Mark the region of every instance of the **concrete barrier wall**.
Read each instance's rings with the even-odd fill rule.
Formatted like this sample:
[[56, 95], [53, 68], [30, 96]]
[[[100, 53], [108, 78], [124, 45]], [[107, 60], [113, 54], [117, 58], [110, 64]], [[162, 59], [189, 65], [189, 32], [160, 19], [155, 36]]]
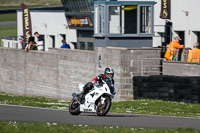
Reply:
[[34, 96], [40, 96], [57, 99], [61, 99], [70, 100], [72, 92], [78, 92], [78, 83], [85, 83], [91, 80], [95, 75], [95, 70], [94, 72], [95, 64], [94, 62], [95, 60], [94, 52], [85, 52], [66, 50], [59, 50], [59, 54], [50, 52], [46, 52], [30, 51], [28, 53], [21, 50], [11, 49], [0, 49], [0, 65], [1, 63], [0, 70], [0, 91], [19, 95]]
[[200, 76], [200, 63], [195, 63], [181, 62], [175, 61], [177, 62], [173, 61], [175, 62], [164, 61], [163, 64], [163, 75], [167, 75], [182, 76]]
[[66, 96], [68, 96], [67, 99], [70, 99], [73, 92], [79, 92], [78, 88], [78, 84], [81, 83], [85, 84], [86, 83], [91, 80], [94, 76], [95, 77], [96, 72], [94, 68], [95, 68], [96, 64], [95, 63], [95, 54], [94, 52], [74, 50], [65, 50], [59, 49], [61, 50], [57, 50], [58, 60], [58, 65], [57, 63], [58, 70], [58, 74], [59, 74], [57, 78], [58, 80], [58, 98], [66, 99]]
[[20, 51], [5, 49], [0, 49], [0, 90], [4, 92], [13, 93], [17, 94], [22, 95], [25, 93], [26, 81], [26, 66], [25, 68], [26, 60], [26, 56], [24, 56], [24, 52]]
[[[70, 100], [72, 92], [79, 92], [78, 88], [78, 84], [81, 83], [85, 84], [97, 75], [104, 72], [105, 67], [111, 66], [115, 71], [115, 86], [117, 90], [117, 94], [114, 100], [119, 101], [124, 100], [128, 100], [133, 99], [133, 87], [132, 80], [133, 76], [141, 75], [141, 65], [140, 60], [148, 58], [160, 58], [160, 49], [127, 49], [105, 48], [99, 48], [101, 47], [95, 49], [95, 51], [67, 50], [69, 49], [52, 49], [48, 52], [36, 51], [32, 51], [26, 52], [22, 50], [16, 49], [12, 49], [0, 48], [0, 91], [14, 94], [18, 95], [33, 96], [40, 96], [57, 99]], [[154, 70], [153, 74], [158, 75], [160, 71], [159, 69], [152, 68], [152, 64], [160, 64], [160, 61], [152, 61], [150, 64], [148, 61], [146, 70], [148, 76], [148, 71]]]
[[[130, 99], [128, 100], [133, 99], [133, 83], [132, 78], [135, 76], [149, 75], [150, 74], [154, 75], [158, 75], [160, 74], [160, 70], [158, 68], [160, 64], [160, 50], [162, 49], [146, 48], [148, 49], [142, 48], [139, 49], [135, 49], [123, 50], [121, 52], [121, 92], [121, 99], [125, 100]], [[152, 71], [153, 68], [156, 68], [155, 69]], [[155, 66], [153, 67], [153, 64]], [[153, 59], [155, 60], [150, 60]], [[144, 66], [145, 65], [147, 66]]]

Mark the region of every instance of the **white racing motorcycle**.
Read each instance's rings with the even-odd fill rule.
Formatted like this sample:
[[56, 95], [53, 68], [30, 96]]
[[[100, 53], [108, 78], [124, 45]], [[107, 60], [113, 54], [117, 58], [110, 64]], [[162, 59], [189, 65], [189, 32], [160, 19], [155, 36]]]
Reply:
[[[90, 92], [85, 95], [85, 99], [82, 101], [80, 97], [80, 94], [73, 93], [72, 96], [73, 98], [69, 106], [69, 112], [73, 115], [78, 115], [82, 112], [97, 112], [95, 113], [99, 116], [105, 116], [108, 112], [110, 109], [111, 105], [111, 101], [114, 97], [116, 93], [115, 90], [114, 86], [111, 79], [105, 79], [107, 80], [102, 80], [102, 85], [94, 85], [93, 89], [89, 91]], [[79, 83], [79, 90], [82, 91], [83, 89], [83, 85], [80, 85]]]

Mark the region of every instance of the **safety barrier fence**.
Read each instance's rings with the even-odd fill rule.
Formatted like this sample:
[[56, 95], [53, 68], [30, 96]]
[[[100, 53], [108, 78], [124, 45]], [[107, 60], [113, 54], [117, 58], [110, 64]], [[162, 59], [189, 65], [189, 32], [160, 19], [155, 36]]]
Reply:
[[134, 95], [134, 99], [157, 99], [169, 101], [185, 102], [190, 103], [200, 103], [200, 88], [199, 90], [200, 82], [200, 77], [184, 76], [186, 77], [180, 76], [173, 76], [159, 75], [155, 75], [153, 76], [135, 76], [133, 79]]
[[20, 46], [18, 44], [17, 37], [1, 37], [1, 47], [8, 48], [19, 48]]

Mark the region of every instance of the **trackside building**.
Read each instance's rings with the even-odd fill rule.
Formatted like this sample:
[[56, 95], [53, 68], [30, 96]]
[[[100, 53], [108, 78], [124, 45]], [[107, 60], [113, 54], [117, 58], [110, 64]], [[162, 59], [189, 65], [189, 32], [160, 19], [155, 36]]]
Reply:
[[[152, 1], [148, 0], [142, 0], [138, 1], [132, 0], [118, 0], [120, 1], [113, 0], [107, 1], [103, 0], [97, 1], [99, 0], [62, 0], [64, 10], [55, 11], [51, 10], [42, 11], [40, 10], [31, 10], [32, 27], [33, 33], [36, 31], [45, 36], [45, 51], [49, 48], [59, 48], [61, 45], [61, 40], [64, 39], [69, 43], [72, 48], [87, 50], [92, 50], [96, 47], [105, 47], [109, 46], [134, 48], [141, 47], [151, 47], [166, 46], [170, 40], [171, 41], [174, 36], [179, 35], [182, 39], [181, 43], [188, 47], [192, 48], [193, 43], [199, 42], [200, 30], [200, 19], [197, 15], [200, 9], [198, 7], [200, 1], [194, 0], [189, 1], [187, 0], [171, 0], [171, 6], [170, 10], [171, 14], [171, 19], [160, 19], [161, 5], [161, 0], [156, 0]], [[22, 13], [20, 9], [17, 14], [18, 39], [22, 34]]]

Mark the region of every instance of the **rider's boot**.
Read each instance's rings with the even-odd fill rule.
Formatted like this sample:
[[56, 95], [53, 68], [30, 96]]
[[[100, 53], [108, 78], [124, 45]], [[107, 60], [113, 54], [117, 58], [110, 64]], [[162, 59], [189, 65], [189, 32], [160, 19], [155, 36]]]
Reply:
[[79, 99], [80, 97], [80, 102], [82, 105], [85, 101], [85, 96], [84, 92], [81, 92], [80, 95]]
[[90, 82], [88, 82], [88, 84], [87, 82], [83, 88], [83, 90], [80, 94], [80, 102], [82, 105], [85, 101], [85, 96], [93, 86], [94, 85]]

